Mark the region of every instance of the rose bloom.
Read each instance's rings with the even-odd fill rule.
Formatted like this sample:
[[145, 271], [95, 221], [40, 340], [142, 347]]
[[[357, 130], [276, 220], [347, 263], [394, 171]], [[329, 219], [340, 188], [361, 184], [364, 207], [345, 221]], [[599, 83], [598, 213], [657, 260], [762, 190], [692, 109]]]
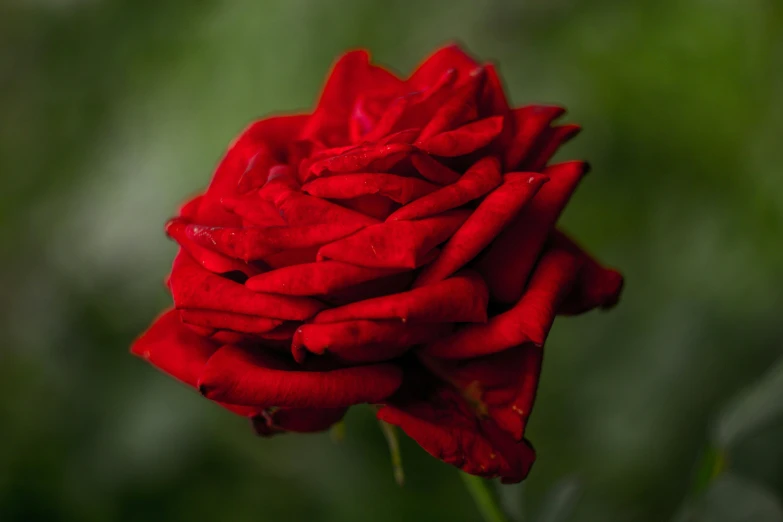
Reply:
[[258, 434], [323, 431], [340, 420], [352, 404], [377, 404], [377, 418], [399, 427], [434, 456], [469, 473], [515, 483], [525, 478], [536, 455], [524, 436], [537, 388], [545, 340], [556, 317], [616, 304], [623, 282], [619, 273], [601, 266], [554, 225], [588, 166], [579, 160], [547, 165], [559, 146], [576, 134], [580, 127], [553, 123], [565, 112], [561, 107], [537, 105], [510, 108], [494, 66], [479, 64], [454, 45], [434, 53], [406, 80], [370, 63], [366, 51], [349, 52], [336, 62], [313, 113], [265, 118], [252, 124], [232, 143], [205, 192], [186, 203], [165, 230], [180, 245], [168, 282], [174, 302], [134, 344], [131, 351], [236, 414], [250, 417]]

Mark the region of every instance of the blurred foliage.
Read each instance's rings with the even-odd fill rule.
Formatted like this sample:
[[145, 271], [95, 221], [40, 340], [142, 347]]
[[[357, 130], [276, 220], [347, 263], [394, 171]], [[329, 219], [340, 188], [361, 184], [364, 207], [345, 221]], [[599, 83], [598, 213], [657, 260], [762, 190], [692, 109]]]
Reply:
[[289, 521], [473, 521], [479, 518], [455, 471], [428, 456], [407, 438], [401, 441], [407, 484], [399, 489], [392, 478], [387, 447], [369, 409], [356, 408], [347, 418], [345, 440], [336, 446], [327, 435], [255, 439], [247, 425], [126, 354], [129, 343], [169, 301], [161, 283], [174, 251], [161, 228], [186, 196], [204, 187], [225, 146], [249, 120], [269, 113], [310, 107], [332, 60], [347, 47], [368, 47], [378, 61], [404, 72], [445, 40], [459, 39], [478, 56], [498, 62], [513, 101], [562, 103], [586, 130], [562, 155], [589, 158], [594, 167], [562, 219], [566, 229], [628, 276], [625, 298], [614, 312], [560, 320], [550, 338], [539, 400], [529, 433], [540, 457], [524, 489], [531, 513], [548, 513], [543, 498], [563, 476], [578, 476], [581, 490], [570, 520], [660, 522], [679, 512], [684, 520], [713, 520], [714, 500], [724, 520], [774, 520], [783, 488], [783, 427], [780, 416], [732, 441], [729, 469], [681, 509], [721, 405], [764, 373], [782, 351], [783, 262], [783, 4], [778, 0], [558, 0], [276, 1], [6, 0], [0, 4], [0, 208], [0, 324], [6, 337], [0, 351], [0, 521]]

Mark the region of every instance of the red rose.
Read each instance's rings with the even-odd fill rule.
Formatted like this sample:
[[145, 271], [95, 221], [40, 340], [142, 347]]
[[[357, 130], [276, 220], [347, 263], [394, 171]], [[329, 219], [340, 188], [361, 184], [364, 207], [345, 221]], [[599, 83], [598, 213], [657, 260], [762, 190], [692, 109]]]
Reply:
[[509, 107], [493, 65], [479, 65], [453, 45], [436, 52], [405, 80], [369, 63], [367, 52], [350, 52], [337, 61], [313, 114], [267, 118], [251, 124], [230, 147], [206, 192], [187, 203], [166, 231], [181, 246], [168, 282], [175, 303], [135, 342], [132, 351], [230, 410], [251, 417], [259, 434], [321, 431], [340, 419], [351, 404], [379, 404], [378, 418], [400, 427], [429, 453], [470, 473], [515, 482], [524, 479], [535, 457], [523, 434], [535, 395], [545, 340], [556, 314], [572, 314], [616, 304], [622, 285], [620, 273], [604, 268], [554, 227], [560, 213], [588, 167], [582, 161], [546, 166], [556, 149], [579, 131], [576, 125], [554, 125], [564, 109], [548, 106]]

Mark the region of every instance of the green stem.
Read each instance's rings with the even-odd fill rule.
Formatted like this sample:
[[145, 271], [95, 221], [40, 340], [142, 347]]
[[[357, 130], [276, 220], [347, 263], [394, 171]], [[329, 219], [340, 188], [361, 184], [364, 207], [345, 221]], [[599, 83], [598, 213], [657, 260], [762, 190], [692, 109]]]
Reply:
[[460, 474], [465, 484], [485, 522], [508, 522], [508, 519], [501, 509], [499, 505], [497, 497], [490, 488], [490, 483], [483, 478], [463, 473]]

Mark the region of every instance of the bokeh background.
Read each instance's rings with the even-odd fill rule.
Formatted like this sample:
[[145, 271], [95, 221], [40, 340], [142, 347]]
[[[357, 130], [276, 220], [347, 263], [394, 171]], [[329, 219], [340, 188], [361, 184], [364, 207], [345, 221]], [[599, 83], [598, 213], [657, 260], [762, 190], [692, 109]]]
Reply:
[[[169, 301], [162, 282], [176, 248], [161, 231], [182, 200], [204, 187], [227, 144], [250, 120], [272, 112], [310, 108], [333, 59], [346, 48], [367, 47], [378, 61], [406, 74], [432, 49], [452, 39], [464, 43], [476, 56], [497, 62], [514, 103], [562, 103], [585, 130], [559, 157], [589, 159], [594, 167], [562, 219], [563, 226], [627, 276], [625, 298], [614, 312], [558, 320], [549, 342], [539, 400], [528, 432], [540, 456], [526, 485], [503, 490], [504, 498], [542, 520], [559, 501], [577, 521], [779, 520], [783, 484], [783, 368], [774, 366], [783, 345], [783, 3], [778, 0], [481, 0], [339, 0], [216, 1], [210, 0], [5, 0], [0, 3], [0, 357], [0, 521], [473, 521], [480, 520], [455, 471], [403, 439], [406, 486], [400, 490], [392, 479], [386, 445], [369, 409], [355, 408], [347, 418], [345, 439], [336, 445], [328, 434], [257, 439], [244, 421], [212, 405], [127, 353], [130, 342]], [[722, 460], [727, 471], [706, 485], [697, 476]]]

